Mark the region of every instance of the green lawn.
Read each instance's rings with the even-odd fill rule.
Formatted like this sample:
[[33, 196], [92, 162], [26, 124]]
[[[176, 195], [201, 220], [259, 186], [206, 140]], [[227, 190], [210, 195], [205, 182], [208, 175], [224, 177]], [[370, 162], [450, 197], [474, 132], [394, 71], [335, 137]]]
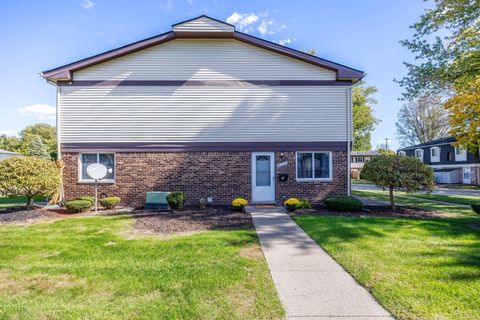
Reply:
[[406, 196], [424, 199], [434, 200], [448, 202], [457, 204], [472, 205], [470, 204], [480, 203], [480, 197], [470, 196], [445, 195], [435, 194], [405, 194]]
[[480, 190], [480, 186], [476, 185], [462, 184], [437, 184], [438, 187], [446, 188], [451, 189], [465, 189], [476, 190]]
[[[432, 202], [425, 198], [420, 198], [414, 199], [395, 196], [395, 204], [402, 204], [410, 206], [417, 206], [428, 210], [443, 211], [447, 215], [452, 217], [459, 216], [477, 216], [472, 209], [468, 208], [460, 207], [452, 203], [452, 205], [446, 205]], [[368, 191], [352, 190], [352, 194], [356, 195], [369, 197], [380, 200], [389, 201], [389, 197], [387, 192], [379, 191]]]
[[324, 216], [296, 216], [295, 221], [363, 285], [372, 292], [376, 299], [390, 311], [397, 319], [480, 319], [480, 232], [469, 226], [473, 221], [480, 225], [480, 218], [449, 218], [424, 220], [420, 219], [333, 217]]
[[373, 183], [367, 180], [359, 179], [351, 179], [351, 183], [354, 184], [373, 184]]
[[0, 319], [216, 319], [274, 319], [284, 317], [284, 312], [278, 299], [254, 230], [244, 229], [206, 232], [164, 239], [149, 237], [133, 237], [128, 231], [133, 221], [128, 216], [98, 217], [74, 218], [26, 226], [0, 225]]
[[[0, 204], [11, 203], [26, 203], [26, 199], [24, 196], [20, 196], [18, 197], [0, 197]], [[41, 202], [45, 201], [45, 197], [41, 197], [37, 196], [35, 197], [34, 198], [34, 202]]]

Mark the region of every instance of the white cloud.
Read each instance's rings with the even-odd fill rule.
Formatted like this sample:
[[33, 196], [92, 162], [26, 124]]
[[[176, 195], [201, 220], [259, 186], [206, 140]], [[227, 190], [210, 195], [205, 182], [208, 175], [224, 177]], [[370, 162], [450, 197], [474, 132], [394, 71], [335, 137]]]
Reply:
[[4, 130], [0, 132], [0, 135], [13, 136], [15, 136], [15, 131], [11, 130]]
[[294, 40], [295, 42], [295, 39], [287, 38], [285, 39], [281, 39], [277, 41], [278, 43], [279, 44], [283, 46], [285, 46], [293, 42]]
[[18, 110], [22, 115], [29, 116], [33, 116], [39, 119], [54, 119], [56, 114], [56, 108], [45, 104], [35, 104], [33, 105], [27, 106], [23, 108], [19, 108]]
[[95, 5], [95, 4], [93, 1], [89, 0], [84, 0], [81, 2], [81, 6], [85, 9], [90, 9], [94, 7]]
[[268, 12], [258, 13], [243, 13], [233, 12], [226, 20], [226, 22], [232, 24], [236, 25], [237, 29], [242, 32], [249, 33], [253, 33], [257, 32], [262, 35], [272, 35], [281, 30], [287, 27], [284, 25], [279, 25], [271, 18], [269, 18]]

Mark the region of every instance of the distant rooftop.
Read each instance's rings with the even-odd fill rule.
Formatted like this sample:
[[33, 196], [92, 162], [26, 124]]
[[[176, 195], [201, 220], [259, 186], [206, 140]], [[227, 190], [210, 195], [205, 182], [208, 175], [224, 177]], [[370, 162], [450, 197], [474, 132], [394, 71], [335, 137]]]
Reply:
[[0, 154], [9, 154], [16, 155], [20, 155], [20, 153], [10, 151], [2, 149], [0, 149]]
[[402, 148], [398, 149], [400, 150], [398, 151], [403, 150], [411, 149], [416, 148], [420, 148], [435, 145], [450, 144], [456, 142], [456, 139], [453, 137], [447, 137], [438, 139], [434, 140], [428, 141], [427, 142], [415, 145]]
[[351, 155], [354, 156], [377, 156], [380, 154], [376, 151], [370, 150], [366, 151], [351, 151]]

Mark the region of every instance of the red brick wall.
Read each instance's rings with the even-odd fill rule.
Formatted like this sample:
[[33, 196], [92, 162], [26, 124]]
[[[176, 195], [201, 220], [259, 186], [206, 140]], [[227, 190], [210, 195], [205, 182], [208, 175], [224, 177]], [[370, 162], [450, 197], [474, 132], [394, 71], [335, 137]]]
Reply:
[[[215, 204], [230, 204], [231, 200], [239, 196], [251, 200], [251, 152], [187, 152], [181, 153], [129, 152], [127, 153], [116, 153], [116, 179], [114, 184], [101, 184], [99, 188], [99, 194], [120, 196], [124, 204], [135, 206], [144, 205], [146, 191], [182, 191], [187, 194], [188, 204], [196, 204], [201, 197], [212, 196]], [[333, 152], [333, 182], [295, 182], [295, 152], [287, 152], [276, 152], [275, 157], [276, 164], [287, 161], [289, 165], [276, 169], [276, 173], [289, 173], [289, 180], [285, 182], [276, 182], [276, 200], [280, 203], [285, 197], [307, 197], [313, 202], [319, 202], [326, 194], [347, 194], [346, 152]], [[93, 195], [93, 184], [78, 182], [78, 153], [62, 153], [65, 164], [64, 175], [64, 184], [65, 196], [67, 200], [84, 195]]]
[[287, 198], [292, 197], [303, 198], [307, 198], [313, 203], [320, 203], [326, 195], [333, 194], [347, 194], [347, 152], [332, 152], [332, 167], [333, 179], [331, 182], [311, 181], [296, 181], [296, 177], [295, 152], [275, 152], [275, 160], [276, 164], [287, 161], [288, 162], [287, 166], [276, 168], [276, 174], [283, 173], [288, 174], [288, 180], [285, 182], [279, 182], [277, 177], [276, 188], [276, 199], [278, 203], [280, 203]]

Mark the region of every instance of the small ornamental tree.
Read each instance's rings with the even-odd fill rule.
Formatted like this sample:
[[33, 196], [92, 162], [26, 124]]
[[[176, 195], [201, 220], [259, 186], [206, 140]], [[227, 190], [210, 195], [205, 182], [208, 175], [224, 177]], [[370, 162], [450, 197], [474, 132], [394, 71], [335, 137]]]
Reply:
[[32, 207], [34, 196], [50, 196], [57, 191], [60, 185], [60, 181], [59, 172], [54, 162], [45, 158], [33, 157], [11, 157], [4, 160], [0, 161], [0, 193], [4, 194], [11, 197], [22, 196], [26, 197], [27, 206]]
[[393, 191], [403, 191], [409, 193], [417, 192], [422, 190], [430, 192], [433, 190], [435, 183], [432, 169], [414, 157], [407, 157], [395, 155], [381, 155], [373, 159], [365, 164], [361, 172], [361, 178], [371, 181], [384, 190], [389, 190], [390, 200], [392, 210], [395, 210], [395, 205]]

